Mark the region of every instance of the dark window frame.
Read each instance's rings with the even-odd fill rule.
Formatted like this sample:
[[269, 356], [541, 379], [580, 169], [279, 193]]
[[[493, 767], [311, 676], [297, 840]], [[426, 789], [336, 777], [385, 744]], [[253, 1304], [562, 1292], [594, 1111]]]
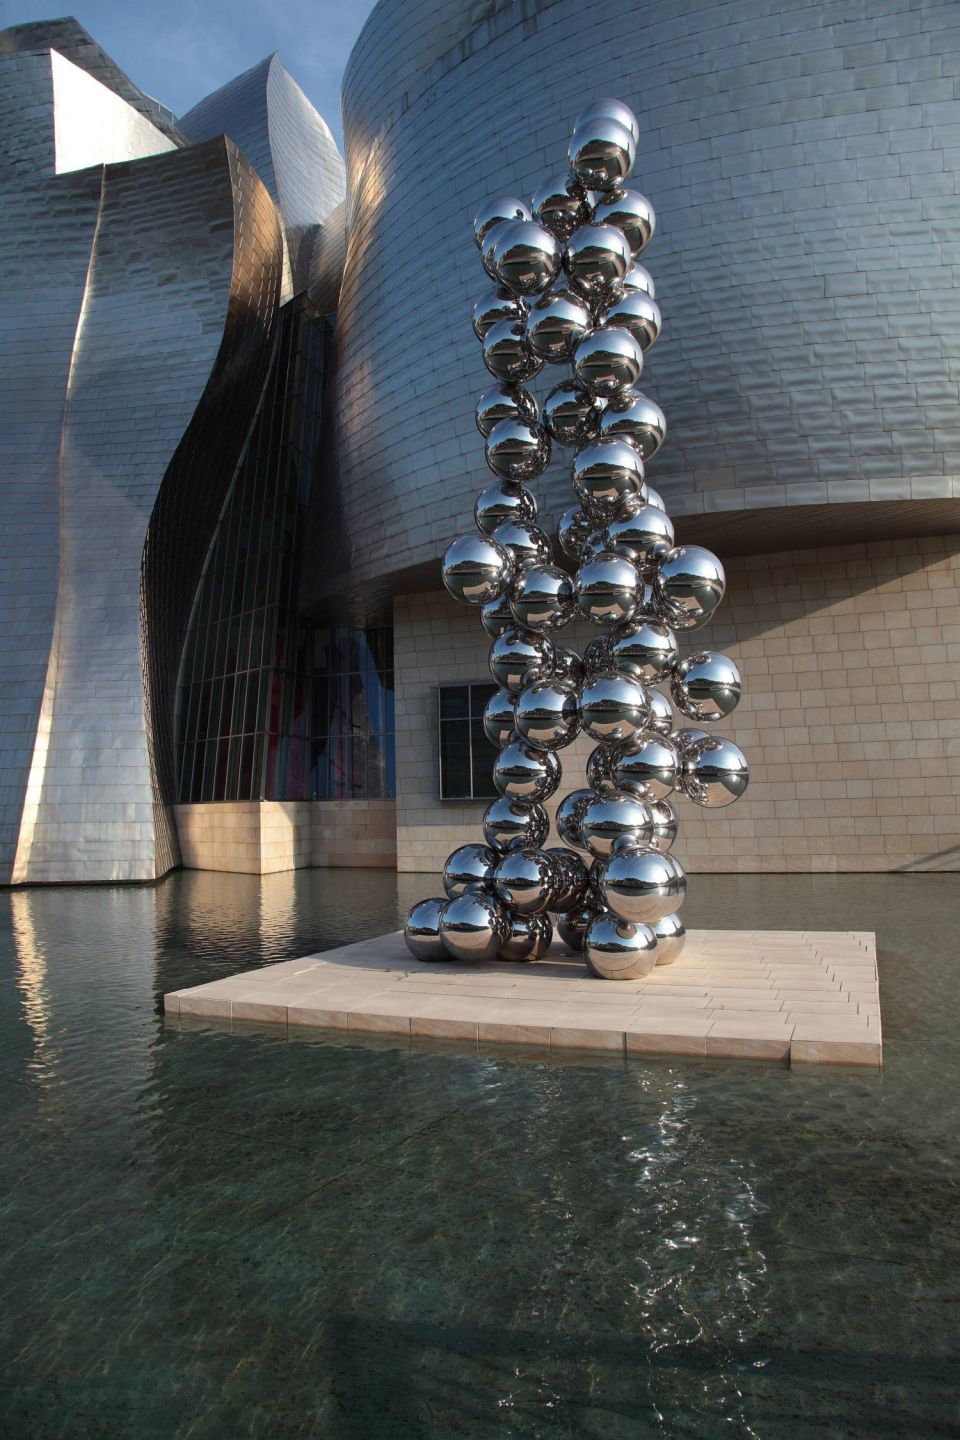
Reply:
[[[490, 764], [483, 767], [483, 773], [489, 775], [489, 790], [479, 790], [477, 784], [477, 765], [474, 754], [475, 732], [475, 721], [481, 719], [487, 701], [498, 687], [489, 680], [439, 682], [436, 688], [437, 764], [439, 797], [442, 802], [463, 803], [488, 803], [498, 796], [492, 778], [493, 761], [498, 751], [484, 736], [483, 744], [490, 747]], [[467, 758], [468, 794], [448, 788], [447, 772], [450, 767], [449, 759], [445, 768], [444, 741], [451, 728], [456, 728], [466, 741]], [[466, 715], [443, 719], [442, 712], [444, 694], [454, 690], [467, 691]], [[482, 696], [474, 698], [474, 691], [483, 692]]]

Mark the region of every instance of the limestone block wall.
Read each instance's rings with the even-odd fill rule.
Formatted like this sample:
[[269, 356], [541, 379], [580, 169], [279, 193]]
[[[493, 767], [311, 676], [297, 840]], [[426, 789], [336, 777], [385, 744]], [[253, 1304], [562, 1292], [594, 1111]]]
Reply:
[[311, 864], [318, 867], [395, 868], [397, 859], [396, 806], [394, 800], [310, 801]]
[[337, 802], [256, 801], [177, 805], [176, 819], [184, 868], [262, 874], [319, 866], [393, 868], [396, 858], [395, 803], [389, 800]]
[[[742, 801], [724, 812], [703, 812], [679, 798], [682, 829], [676, 852], [690, 871], [960, 870], [960, 535], [754, 556], [727, 561], [728, 592], [716, 622], [681, 641], [683, 651], [711, 646], [731, 653], [744, 672], [745, 698], [722, 730], [746, 750], [752, 765], [751, 787]], [[435, 687], [439, 682], [486, 679], [487, 642], [476, 615], [440, 593], [400, 596], [395, 603], [398, 869], [438, 872], [454, 846], [478, 838], [483, 804], [440, 802], [438, 791]], [[589, 745], [581, 738], [563, 753], [564, 790], [577, 782]], [[579, 646], [585, 632], [569, 631]]]

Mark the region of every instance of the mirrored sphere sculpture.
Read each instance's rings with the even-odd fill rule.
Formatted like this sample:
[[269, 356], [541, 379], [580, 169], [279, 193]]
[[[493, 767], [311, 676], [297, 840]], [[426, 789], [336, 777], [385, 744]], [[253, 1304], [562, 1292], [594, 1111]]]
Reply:
[[508, 419], [533, 425], [539, 417], [538, 405], [532, 395], [520, 385], [507, 382], [502, 382], [488, 387], [482, 392], [475, 409], [475, 418], [478, 430], [486, 437], [499, 421]]
[[638, 846], [648, 843], [652, 835], [652, 818], [648, 807], [634, 796], [621, 791], [607, 791], [593, 797], [586, 803], [580, 816], [579, 827], [585, 848], [595, 857], [603, 859], [611, 855], [616, 847], [624, 845]]
[[556, 812], [556, 826], [558, 835], [564, 844], [574, 849], [586, 850], [580, 827], [583, 811], [587, 803], [595, 797], [594, 789], [583, 788], [569, 792], [561, 801]]
[[600, 911], [595, 905], [585, 904], [571, 911], [560, 914], [557, 921], [557, 935], [570, 953], [578, 954], [582, 952], [584, 937], [589, 925]]
[[680, 763], [678, 754], [668, 738], [652, 733], [644, 733], [625, 751], [619, 755], [613, 766], [613, 777], [617, 788], [630, 792], [647, 803], [666, 798], [676, 788]]
[[645, 730], [650, 714], [650, 698], [648, 688], [633, 676], [622, 671], [609, 670], [599, 673], [586, 681], [581, 689], [579, 710], [581, 723], [587, 734], [603, 744], [622, 744], [633, 740]]
[[442, 565], [442, 580], [448, 592], [459, 601], [480, 605], [496, 597], [504, 591], [515, 567], [515, 559], [509, 550], [492, 537], [480, 535], [468, 535], [456, 540], [446, 551]]
[[671, 913], [656, 920], [651, 927], [657, 939], [657, 966], [672, 964], [678, 959], [684, 947], [686, 939], [686, 930], [677, 913]]
[[486, 202], [476, 214], [473, 227], [476, 244], [481, 249], [490, 231], [497, 225], [509, 221], [531, 219], [531, 212], [524, 202], [512, 196], [502, 196]]
[[408, 949], [415, 959], [426, 962], [444, 961], [450, 958], [440, 937], [440, 916], [448, 901], [447, 895], [421, 900], [410, 909], [404, 925], [404, 939]]
[[540, 804], [521, 800], [507, 796], [501, 796], [490, 803], [485, 812], [483, 822], [483, 833], [487, 845], [501, 854], [517, 847], [542, 847], [549, 833], [549, 820], [546, 812]]
[[570, 559], [579, 560], [582, 547], [594, 527], [592, 522], [579, 505], [573, 505], [563, 512], [557, 526], [557, 537], [561, 550]]
[[555, 750], [567, 746], [575, 739], [580, 727], [577, 688], [569, 682], [550, 679], [529, 685], [521, 691], [516, 707], [515, 724], [520, 737], [540, 748]]
[[550, 542], [545, 532], [534, 524], [510, 517], [496, 525], [491, 538], [509, 552], [516, 566], [548, 563], [551, 557]]
[[710, 722], [717, 721], [732, 713], [739, 702], [742, 688], [741, 676], [737, 666], [728, 656], [716, 651], [700, 651], [686, 657], [678, 666], [671, 684], [671, 692], [674, 703], [683, 714], [694, 720]]
[[581, 614], [592, 623], [601, 626], [616, 626], [628, 622], [633, 616], [640, 600], [641, 582], [636, 566], [624, 556], [613, 552], [605, 551], [591, 557], [581, 565], [575, 578], [575, 592]]
[[496, 788], [503, 796], [541, 803], [548, 798], [558, 789], [561, 773], [560, 762], [555, 752], [541, 750], [524, 741], [511, 741], [499, 754], [494, 764], [493, 781]]
[[495, 639], [515, 623], [509, 603], [509, 596], [506, 588], [502, 594], [487, 602], [480, 609], [481, 624], [485, 632], [491, 639]]
[[[630, 389], [637, 384], [643, 372], [644, 352], [631, 332], [619, 325], [592, 330], [577, 345], [574, 357], [574, 368], [577, 381], [590, 394], [606, 399], [612, 398]], [[488, 334], [487, 341], [498, 327], [495, 326]]]
[[660, 407], [641, 392], [628, 391], [609, 399], [600, 417], [600, 435], [625, 439], [636, 447], [644, 461], [651, 460], [663, 444], [667, 429], [666, 417]]
[[685, 897], [686, 881], [681, 870], [671, 857], [650, 846], [619, 848], [611, 855], [602, 872], [601, 891], [605, 905], [623, 920], [650, 925], [663, 916], [679, 909]]
[[682, 545], [668, 552], [660, 561], [654, 581], [655, 594], [664, 614], [675, 628], [690, 629], [705, 623], [722, 600], [725, 588], [725, 575], [721, 561], [710, 551], [697, 545]]
[[501, 685], [512, 691], [519, 691], [526, 685], [545, 678], [552, 674], [554, 653], [551, 642], [543, 635], [534, 631], [520, 629], [514, 625], [504, 631], [494, 639], [490, 652], [490, 668], [494, 679]]
[[535, 218], [561, 242], [565, 242], [578, 227], [590, 222], [594, 209], [585, 187], [567, 171], [550, 176], [539, 185], [534, 193], [532, 205]]
[[524, 316], [523, 308], [516, 297], [500, 286], [492, 286], [475, 303], [473, 309], [473, 327], [478, 339], [482, 341], [491, 326], [501, 320], [522, 320]]
[[534, 220], [510, 222], [498, 230], [493, 255], [493, 262], [498, 280], [510, 291], [521, 296], [539, 295], [550, 285], [560, 269], [563, 252], [555, 236]]
[[559, 847], [551, 848], [548, 852], [557, 864], [561, 878], [559, 887], [552, 900], [550, 909], [559, 914], [567, 913], [582, 906], [588, 890], [589, 874], [586, 865], [570, 848]]
[[572, 578], [557, 566], [546, 564], [527, 564], [516, 576], [509, 588], [509, 596], [512, 612], [518, 624], [545, 633], [555, 633], [572, 620], [576, 611], [576, 600]]
[[494, 882], [497, 897], [515, 913], [526, 914], [544, 913], [552, 907], [552, 902], [562, 883], [562, 876], [556, 860], [545, 850], [530, 848], [512, 848], [498, 861]]
[[655, 934], [649, 926], [630, 922], [610, 912], [601, 912], [592, 919], [586, 929], [582, 942], [583, 954], [589, 970], [599, 978], [610, 980], [639, 980], [649, 974], [656, 964], [657, 942]]
[[566, 380], [553, 387], [546, 396], [543, 409], [544, 424], [553, 439], [564, 445], [576, 445], [584, 443], [599, 433], [603, 401], [590, 394], [576, 381]]
[[483, 719], [484, 732], [491, 743], [500, 748], [517, 737], [516, 724], [516, 713], [517, 693], [501, 685], [488, 700], [484, 710]]
[[626, 239], [619, 230], [606, 225], [584, 225], [572, 235], [563, 252], [563, 267], [570, 285], [578, 294], [591, 303], [603, 303], [615, 296], [632, 263], [632, 256]]
[[652, 689], [650, 693], [651, 707], [651, 715], [647, 728], [663, 736], [670, 736], [673, 730], [674, 719], [670, 702], [660, 690]]
[[498, 960], [522, 963], [530, 963], [544, 958], [548, 953], [553, 937], [553, 927], [547, 915], [542, 913], [532, 914], [511, 913], [509, 920], [509, 936], [498, 953]]
[[657, 302], [641, 291], [626, 291], [621, 297], [607, 306], [603, 314], [603, 325], [620, 326], [629, 331], [637, 341], [643, 352], [649, 350], [659, 337], [662, 327], [662, 316]]
[[676, 638], [671, 630], [659, 621], [641, 618], [630, 622], [611, 636], [607, 654], [610, 667], [631, 675], [648, 686], [658, 684], [669, 676], [677, 665], [679, 653]]
[[489, 536], [502, 521], [509, 519], [532, 524], [537, 514], [537, 503], [533, 495], [521, 485], [513, 484], [505, 480], [498, 479], [491, 482], [480, 493], [475, 503], [474, 516], [478, 529]]
[[596, 114], [588, 117], [575, 129], [568, 148], [568, 160], [572, 171], [588, 190], [607, 191], [621, 185], [630, 173], [636, 154], [636, 143], [629, 130], [612, 117]]
[[649, 807], [653, 823], [653, 829], [650, 843], [664, 853], [669, 852], [677, 836], [678, 826], [676, 814], [671, 804], [666, 799], [650, 802]]
[[627, 556], [647, 574], [674, 545], [674, 527], [666, 513], [650, 503], [626, 503], [607, 522], [605, 534], [609, 548]]
[[722, 737], [704, 739], [694, 743], [683, 757], [681, 787], [685, 794], [697, 804], [706, 809], [723, 808], [740, 798], [746, 790], [749, 782], [749, 765], [741, 749], [731, 741]]
[[443, 873], [443, 884], [446, 894], [452, 898], [473, 889], [488, 891], [493, 889], [494, 872], [497, 862], [497, 853], [487, 845], [467, 844], [454, 851], [447, 859]]
[[509, 918], [502, 904], [492, 896], [481, 892], [469, 891], [447, 903], [440, 915], [440, 937], [451, 958], [467, 962], [480, 962], [493, 960], [508, 940], [510, 928]]
[[644, 497], [644, 468], [642, 459], [636, 449], [626, 441], [613, 438], [598, 438], [579, 449], [574, 458], [572, 468], [573, 486], [583, 506], [588, 512], [604, 517], [612, 517], [624, 502], [636, 496], [641, 502]]
[[653, 236], [657, 224], [653, 207], [648, 199], [638, 191], [620, 187], [601, 199], [595, 210], [595, 222], [614, 226], [621, 230], [627, 240], [633, 257], [638, 257], [646, 248]]
[[578, 115], [574, 123], [574, 130], [582, 129], [598, 117], [605, 117], [615, 120], [627, 130], [636, 145], [640, 138], [640, 126], [636, 115], [624, 102], [612, 97], [602, 97], [591, 102]]
[[584, 676], [584, 669], [582, 660], [575, 650], [567, 646], [554, 641], [554, 661], [553, 676], [558, 680], [566, 680], [578, 688], [582, 683]]
[[534, 304], [526, 319], [526, 333], [533, 352], [546, 362], [557, 364], [571, 361], [576, 346], [591, 327], [593, 318], [586, 303], [571, 292], [553, 288]]
[[525, 321], [517, 319], [497, 321], [487, 330], [482, 343], [482, 354], [484, 363], [489, 371], [500, 380], [511, 382], [523, 382], [535, 376], [542, 368], [544, 362], [532, 351], [526, 336]]
[[542, 426], [505, 418], [494, 425], [485, 441], [485, 458], [490, 469], [504, 480], [517, 483], [535, 478], [543, 473], [550, 460], [550, 440]]

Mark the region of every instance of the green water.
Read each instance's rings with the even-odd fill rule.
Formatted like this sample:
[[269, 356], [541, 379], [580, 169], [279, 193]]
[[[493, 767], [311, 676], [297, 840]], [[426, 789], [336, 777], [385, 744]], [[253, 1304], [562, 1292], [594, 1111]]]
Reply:
[[0, 894], [0, 1431], [4, 1437], [321, 1437], [325, 1440], [518, 1437], [911, 1437], [956, 1436], [960, 1283], [960, 963], [957, 951], [960, 891], [956, 876], [694, 877], [685, 913], [688, 925], [877, 929], [887, 1058], [883, 1076], [725, 1062], [549, 1061], [530, 1054], [354, 1041], [165, 1025], [158, 999], [166, 990], [394, 928], [412, 899], [436, 887], [423, 877], [316, 871], [265, 878], [180, 874], [155, 888], [64, 888]]

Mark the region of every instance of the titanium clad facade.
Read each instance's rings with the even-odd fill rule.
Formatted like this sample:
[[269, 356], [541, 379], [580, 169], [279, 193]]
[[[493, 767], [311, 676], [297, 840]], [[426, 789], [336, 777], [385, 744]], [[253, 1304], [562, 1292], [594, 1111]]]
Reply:
[[[664, 333], [648, 357], [642, 388], [665, 408], [671, 433], [649, 472], [685, 535], [734, 552], [949, 530], [960, 522], [960, 333], [956, 261], [960, 229], [955, 9], [929, 0], [895, 0], [880, 6], [698, 1], [677, 8], [646, 0], [533, 0], [478, 9], [466, 0], [380, 0], [346, 67], [344, 90], [350, 231], [337, 328], [336, 495], [327, 497], [344, 521], [328, 567], [317, 571], [310, 597], [319, 607], [349, 586], [361, 608], [406, 588], [436, 585], [436, 560], [470, 511], [483, 471], [472, 414], [486, 379], [468, 317], [485, 281], [469, 236], [471, 215], [512, 176], [516, 193], [528, 195], [565, 152], [571, 121], [585, 97], [615, 93], [636, 109], [642, 128], [634, 180], [656, 205], [659, 229], [646, 255], [664, 315]], [[566, 505], [566, 467], [556, 464], [537, 486], [545, 514]]]

